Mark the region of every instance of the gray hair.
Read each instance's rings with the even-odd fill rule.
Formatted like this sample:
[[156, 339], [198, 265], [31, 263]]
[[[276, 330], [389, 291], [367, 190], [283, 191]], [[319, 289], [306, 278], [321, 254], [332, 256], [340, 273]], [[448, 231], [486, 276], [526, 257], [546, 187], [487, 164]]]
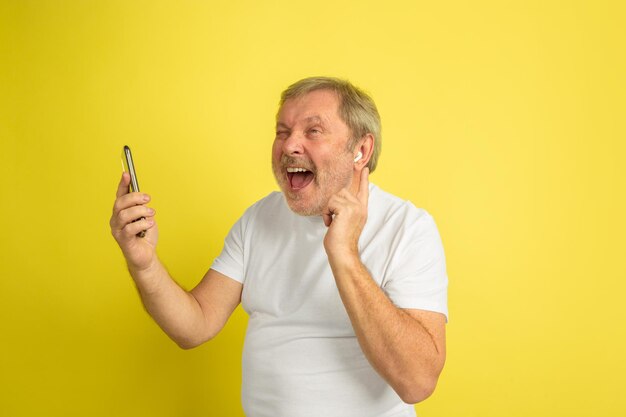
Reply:
[[300, 97], [317, 90], [329, 90], [335, 92], [340, 99], [339, 116], [351, 130], [352, 136], [348, 144], [349, 149], [353, 151], [359, 140], [369, 133], [373, 135], [374, 139], [373, 153], [367, 165], [371, 173], [375, 170], [381, 150], [381, 125], [379, 113], [373, 100], [369, 95], [348, 81], [332, 77], [311, 77], [300, 80], [289, 86], [281, 95], [279, 106], [279, 113], [286, 100]]

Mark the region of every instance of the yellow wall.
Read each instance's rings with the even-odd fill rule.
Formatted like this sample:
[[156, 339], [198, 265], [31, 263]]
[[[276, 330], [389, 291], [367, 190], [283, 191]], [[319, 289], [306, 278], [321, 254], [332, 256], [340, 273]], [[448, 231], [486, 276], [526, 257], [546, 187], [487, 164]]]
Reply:
[[239, 400], [240, 356], [246, 317], [240, 309], [215, 341], [193, 351], [182, 351], [161, 332], [143, 310], [108, 226], [124, 143], [133, 147], [142, 190], [152, 194], [161, 233], [159, 254], [181, 285], [193, 288], [220, 250], [226, 231], [247, 206], [275, 188], [269, 161], [278, 93], [291, 82], [309, 75], [333, 75], [348, 78], [373, 94], [383, 118], [384, 144], [380, 166], [371, 181], [431, 212], [438, 223], [448, 257], [450, 320], [448, 328], [449, 358], [435, 396], [416, 407], [421, 416], [617, 416], [626, 413], [625, 241], [625, 13], [621, 1], [466, 1], [293, 1], [17, 1], [0, 1], [0, 416], [242, 416]]

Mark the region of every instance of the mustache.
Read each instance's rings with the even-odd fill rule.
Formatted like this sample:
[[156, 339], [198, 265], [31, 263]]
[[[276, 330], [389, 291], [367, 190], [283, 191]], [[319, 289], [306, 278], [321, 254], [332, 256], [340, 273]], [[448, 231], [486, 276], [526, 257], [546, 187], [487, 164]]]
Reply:
[[315, 172], [316, 170], [314, 164], [309, 160], [305, 158], [295, 158], [287, 155], [283, 155], [280, 162], [282, 167], [292, 166], [296, 166], [304, 168], [310, 171]]

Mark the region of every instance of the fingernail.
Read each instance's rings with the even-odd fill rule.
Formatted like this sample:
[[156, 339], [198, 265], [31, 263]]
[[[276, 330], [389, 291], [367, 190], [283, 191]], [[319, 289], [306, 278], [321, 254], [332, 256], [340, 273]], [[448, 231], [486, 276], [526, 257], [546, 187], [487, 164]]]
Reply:
[[150, 196], [146, 194], [145, 195], [144, 193], [143, 200], [147, 202], [148, 201], [150, 200]]

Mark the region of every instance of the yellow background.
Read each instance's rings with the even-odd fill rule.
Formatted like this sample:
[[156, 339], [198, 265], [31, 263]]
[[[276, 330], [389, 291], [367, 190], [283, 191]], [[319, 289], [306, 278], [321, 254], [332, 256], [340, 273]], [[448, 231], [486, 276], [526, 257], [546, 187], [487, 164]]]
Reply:
[[239, 308], [217, 339], [192, 351], [182, 351], [164, 335], [145, 313], [107, 225], [120, 172], [120, 150], [125, 143], [133, 147], [141, 188], [152, 195], [161, 233], [159, 252], [175, 279], [190, 290], [220, 252], [225, 234], [245, 208], [276, 188], [270, 169], [270, 149], [278, 95], [289, 83], [311, 74], [345, 77], [369, 91], [377, 102], [383, 121], [384, 152], [371, 181], [431, 212], [437, 221], [447, 253], [449, 276], [448, 360], [435, 395], [416, 407], [420, 416], [622, 416], [626, 411], [625, 219], [625, 16], [623, 2], [589, 1], [282, 1], [0, 1], [0, 327], [0, 416], [240, 416], [240, 356], [247, 316]]

